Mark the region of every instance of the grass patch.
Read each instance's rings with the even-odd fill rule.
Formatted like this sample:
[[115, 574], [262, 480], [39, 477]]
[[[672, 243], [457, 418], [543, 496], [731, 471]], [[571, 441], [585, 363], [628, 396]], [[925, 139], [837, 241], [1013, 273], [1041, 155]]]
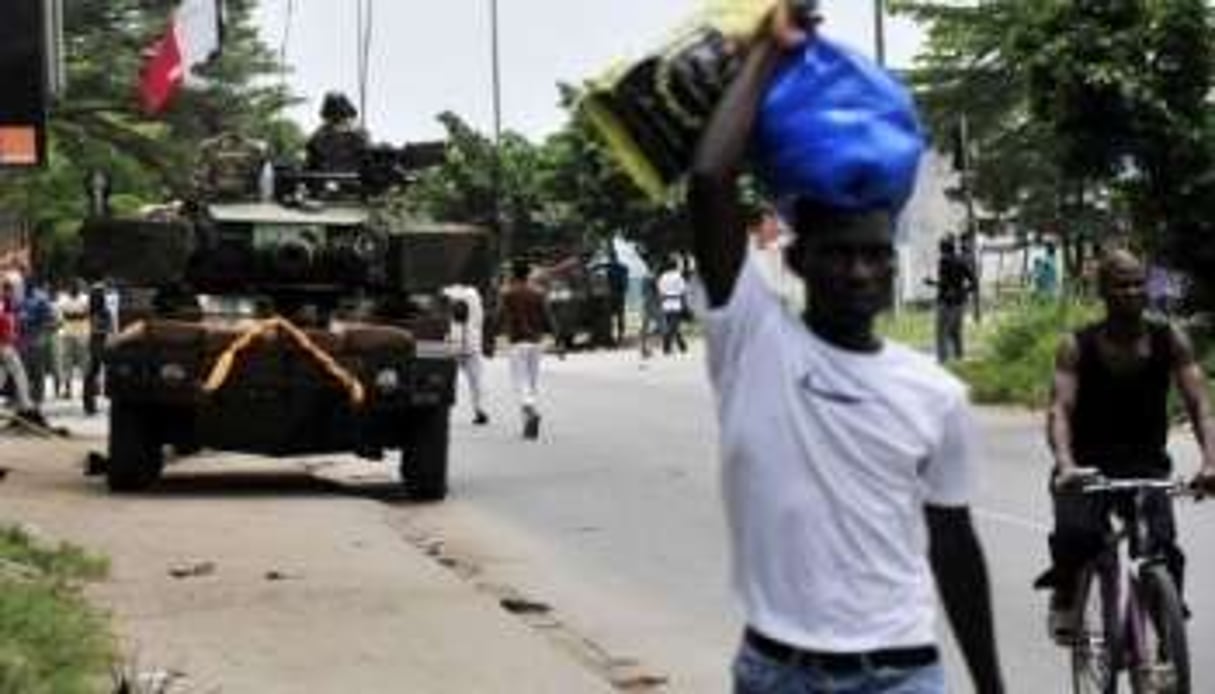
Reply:
[[65, 543], [54, 549], [42, 546], [26, 532], [13, 528], [0, 528], [0, 694], [86, 694], [105, 690], [115, 653], [107, 619], [86, 602], [81, 592], [83, 583], [103, 578], [108, 571], [108, 562]]
[[[908, 306], [898, 313], [888, 312], [879, 317], [876, 331], [883, 337], [930, 354], [935, 354], [936, 313], [934, 306]], [[1008, 316], [1020, 310], [1021, 302], [1013, 304], [985, 305], [981, 322], [974, 322], [972, 310], [967, 310], [964, 338], [968, 355], [980, 357], [989, 352], [992, 341]]]
[[1096, 304], [1083, 301], [1064, 300], [1059, 302], [1027, 301], [1003, 311], [991, 320], [991, 334], [978, 358], [952, 365], [952, 369], [970, 385], [973, 401], [984, 404], [1014, 404], [1033, 407], [1045, 406], [1049, 396], [1056, 352], [1062, 336], [1099, 316], [1101, 311]]

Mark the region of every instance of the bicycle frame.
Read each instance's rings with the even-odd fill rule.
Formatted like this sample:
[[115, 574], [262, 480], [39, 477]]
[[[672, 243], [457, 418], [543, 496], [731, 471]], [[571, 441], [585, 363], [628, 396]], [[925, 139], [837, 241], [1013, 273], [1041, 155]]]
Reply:
[[1144, 608], [1142, 578], [1150, 567], [1167, 565], [1164, 554], [1154, 542], [1146, 519], [1145, 507], [1151, 492], [1161, 492], [1175, 496], [1189, 493], [1183, 483], [1159, 480], [1098, 480], [1085, 485], [1080, 492], [1090, 495], [1099, 495], [1111, 499], [1107, 512], [1112, 526], [1106, 535], [1103, 548], [1093, 563], [1103, 606], [1116, 606], [1116, 615], [1110, 615], [1114, 648], [1111, 653], [1110, 676], [1115, 678], [1119, 672], [1141, 673], [1152, 664], [1142, 659], [1148, 648], [1147, 638], [1150, 618]]

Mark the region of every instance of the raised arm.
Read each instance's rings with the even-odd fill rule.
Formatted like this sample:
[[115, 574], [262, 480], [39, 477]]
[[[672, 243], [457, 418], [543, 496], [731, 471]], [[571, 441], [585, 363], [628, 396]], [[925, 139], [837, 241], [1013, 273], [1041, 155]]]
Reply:
[[1193, 345], [1185, 334], [1176, 329], [1171, 329], [1174, 377], [1183, 400], [1195, 436], [1202, 452], [1203, 462], [1198, 481], [1204, 487], [1215, 491], [1215, 419], [1207, 389], [1207, 381], [1202, 368], [1195, 356]]
[[1003, 694], [1004, 686], [997, 654], [990, 586], [985, 559], [968, 509], [964, 507], [945, 507], [929, 505], [925, 507], [930, 540], [929, 557], [944, 608], [971, 675], [977, 694]]
[[688, 199], [694, 235], [694, 252], [710, 306], [715, 308], [723, 306], [728, 302], [745, 256], [747, 239], [739, 206], [737, 181], [762, 97], [783, 51], [804, 43], [805, 34], [796, 26], [783, 2], [774, 13], [770, 35], [762, 35], [748, 52], [741, 70], [729, 86], [714, 112], [697, 148], [690, 173]]
[[1057, 479], [1061, 483], [1073, 474], [1077, 468], [1072, 452], [1071, 417], [1076, 405], [1077, 389], [1077, 368], [1079, 357], [1079, 349], [1074, 336], [1069, 335], [1062, 339], [1056, 353], [1055, 365], [1050, 405], [1047, 418], [1047, 436], [1058, 474]]

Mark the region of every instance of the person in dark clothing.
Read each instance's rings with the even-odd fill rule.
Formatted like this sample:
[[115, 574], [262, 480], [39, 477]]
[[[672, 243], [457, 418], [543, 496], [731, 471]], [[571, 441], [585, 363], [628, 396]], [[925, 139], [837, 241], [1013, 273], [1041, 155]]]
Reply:
[[976, 289], [977, 283], [972, 266], [959, 254], [954, 237], [947, 237], [941, 241], [937, 277], [927, 282], [937, 288], [936, 309], [936, 350], [938, 361], [944, 363], [951, 360], [965, 358], [964, 333], [965, 311], [967, 301]]
[[83, 386], [83, 406], [86, 414], [93, 415], [97, 413], [97, 398], [100, 393], [101, 376], [104, 365], [104, 353], [107, 340], [116, 330], [114, 317], [108, 304], [106, 286], [97, 284], [89, 289], [89, 330], [88, 365]]
[[609, 256], [606, 270], [610, 294], [610, 307], [614, 330], [613, 341], [617, 347], [624, 342], [626, 331], [626, 303], [629, 281], [629, 269], [619, 258], [613, 249]]
[[329, 92], [324, 98], [320, 114], [323, 123], [311, 136], [306, 145], [306, 165], [309, 170], [328, 172], [355, 173], [361, 170], [369, 144], [368, 134], [357, 124], [358, 112], [345, 95], [338, 92]]
[[538, 406], [538, 383], [542, 350], [541, 345], [548, 321], [544, 294], [529, 282], [531, 268], [528, 263], [518, 260], [512, 264], [511, 280], [501, 295], [499, 303], [499, 322], [511, 345], [510, 362], [513, 381], [519, 398], [523, 417], [523, 437], [529, 439], [538, 439], [541, 418]]
[[20, 346], [21, 357], [28, 377], [30, 398], [36, 407], [41, 407], [45, 400], [46, 382], [53, 363], [53, 335], [56, 329], [57, 320], [52, 302], [40, 282], [31, 280], [27, 284], [25, 295], [18, 307]]
[[[1169, 391], [1174, 384], [1178, 387], [1203, 455], [1202, 467], [1193, 484], [1215, 493], [1215, 418], [1206, 391], [1204, 375], [1188, 337], [1171, 325], [1146, 319], [1146, 271], [1137, 257], [1126, 251], [1113, 251], [1102, 260], [1097, 281], [1106, 310], [1105, 319], [1064, 338], [1057, 351], [1051, 408], [1048, 417], [1048, 439], [1055, 461], [1052, 481], [1055, 492], [1067, 492], [1095, 471], [1110, 478], [1169, 478], [1173, 466], [1167, 452]], [[1060, 493], [1054, 495], [1055, 527], [1049, 541], [1053, 567], [1036, 582], [1039, 588], [1053, 587], [1049, 630], [1056, 638], [1066, 639], [1074, 620], [1075, 589], [1080, 570], [1101, 548], [1111, 509], [1105, 499]], [[1177, 544], [1175, 524], [1169, 496], [1161, 490], [1150, 497], [1145, 510], [1154, 541], [1160, 543], [1179, 589], [1183, 584], [1184, 556]]]

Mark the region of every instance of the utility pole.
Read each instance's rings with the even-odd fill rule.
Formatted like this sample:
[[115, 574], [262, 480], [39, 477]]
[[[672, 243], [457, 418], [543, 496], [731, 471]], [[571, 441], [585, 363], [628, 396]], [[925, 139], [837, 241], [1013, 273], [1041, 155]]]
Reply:
[[492, 94], [493, 120], [492, 204], [493, 224], [499, 248], [499, 258], [503, 261], [510, 258], [513, 252], [510, 224], [503, 220], [501, 200], [502, 194], [502, 168], [501, 145], [502, 118], [501, 99], [501, 69], [498, 0], [490, 0]]
[[875, 51], [875, 59], [879, 66], [886, 67], [885, 0], [874, 0], [874, 29]]

